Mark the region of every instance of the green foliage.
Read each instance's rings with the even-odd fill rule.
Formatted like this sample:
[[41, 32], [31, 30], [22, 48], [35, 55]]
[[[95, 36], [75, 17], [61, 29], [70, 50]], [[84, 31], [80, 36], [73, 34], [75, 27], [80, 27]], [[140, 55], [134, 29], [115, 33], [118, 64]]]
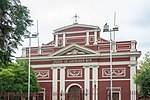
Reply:
[[17, 46], [22, 44], [21, 43], [22, 39], [20, 38], [26, 33], [28, 33], [27, 27], [32, 25], [32, 20], [31, 20], [29, 15], [29, 11], [26, 6], [22, 6], [19, 0], [0, 0], [0, 56], [0, 63], [1, 67], [6, 67], [6, 66], [8, 63], [8, 61], [11, 61], [12, 53], [15, 52], [14, 49], [17, 49]]
[[146, 96], [150, 95], [150, 53], [148, 53], [144, 56], [146, 57], [140, 62], [140, 69], [138, 74], [137, 72], [137, 74], [134, 78], [136, 84], [137, 84], [140, 91], [140, 94], [144, 95], [142, 96]]
[[[3, 93], [11, 92], [14, 93], [19, 93], [24, 92], [22, 93], [27, 93], [28, 85], [28, 63], [27, 65], [26, 61], [18, 60], [17, 63], [9, 63], [7, 68], [0, 68], [0, 92]], [[31, 90], [32, 94], [34, 92], [38, 92], [40, 89], [39, 85], [37, 81], [37, 79], [32, 68], [31, 69]]]

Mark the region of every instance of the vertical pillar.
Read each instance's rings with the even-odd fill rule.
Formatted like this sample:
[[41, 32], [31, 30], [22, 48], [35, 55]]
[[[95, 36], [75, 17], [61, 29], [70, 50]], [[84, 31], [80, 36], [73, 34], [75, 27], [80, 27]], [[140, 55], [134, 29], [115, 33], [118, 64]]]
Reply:
[[55, 67], [51, 70], [53, 70], [53, 74], [52, 85], [52, 100], [57, 100], [58, 99], [57, 95], [58, 97], [57, 89], [58, 91], [58, 86], [57, 88], [58, 84], [57, 86], [58, 82], [58, 78], [57, 80], [58, 76], [57, 77], [58, 72], [57, 74], [58, 70], [57, 67]]
[[55, 34], [55, 47], [58, 47], [58, 34]]
[[93, 93], [92, 97], [93, 99], [91, 100], [98, 100], [98, 66], [93, 66], [92, 69], [92, 86], [93, 92], [92, 95]]
[[86, 32], [86, 44], [84, 45], [89, 45], [89, 32]]
[[94, 45], [98, 44], [97, 43], [97, 31], [94, 31]]
[[90, 89], [90, 70], [89, 66], [84, 66], [84, 96], [85, 100], [90, 100], [90, 91], [89, 93]]
[[60, 67], [60, 92], [61, 96], [60, 94], [60, 100], [65, 100], [65, 67]]
[[[136, 100], [136, 84], [134, 82], [133, 77], [136, 73], [136, 65], [130, 65], [130, 100]], [[130, 61], [136, 61], [136, 57], [130, 57]]]
[[131, 42], [131, 51], [136, 51], [136, 42], [137, 41], [133, 40]]
[[67, 45], [66, 44], [66, 41], [65, 43], [66, 40], [65, 41], [66, 36], [66, 35], [67, 34], [63, 33], [63, 46]]
[[26, 48], [22, 48], [22, 57], [26, 57]]

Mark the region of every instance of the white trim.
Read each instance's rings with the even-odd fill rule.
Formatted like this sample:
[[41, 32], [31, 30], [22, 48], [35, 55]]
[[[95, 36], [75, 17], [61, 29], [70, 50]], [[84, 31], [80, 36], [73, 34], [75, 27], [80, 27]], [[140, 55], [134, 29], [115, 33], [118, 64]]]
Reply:
[[84, 45], [89, 45], [89, 32], [86, 32], [86, 44]]
[[65, 100], [65, 94], [64, 96], [65, 88], [65, 67], [61, 67], [60, 70], [60, 92], [59, 90], [60, 93], [63, 92], [62, 94], [62, 98], [60, 94], [60, 100], [63, 99], [61, 100]]
[[[117, 89], [118, 88], [119, 90], [113, 90], [112, 93], [119, 93], [119, 100], [121, 100], [121, 89], [120, 87], [114, 87], [111, 89]], [[107, 100], [110, 100], [109, 97], [110, 96], [107, 96]], [[109, 90], [107, 94], [111, 91]], [[136, 99], [135, 98], [135, 100], [136, 100]], [[119, 89], [119, 88], [120, 88], [120, 89]]]
[[[98, 94], [98, 67], [100, 66], [95, 66], [97, 67], [93, 66], [92, 70], [92, 74], [93, 78], [92, 76], [93, 79], [92, 84], [93, 96], [92, 95], [93, 100], [99, 100], [98, 99], [98, 95], [95, 94]], [[95, 99], [95, 98], [96, 98], [97, 99]]]
[[[82, 69], [67, 69], [67, 77], [70, 78], [75, 78], [82, 77]], [[69, 76], [69, 71], [71, 70], [79, 70], [81, 72], [81, 76]]]
[[[53, 64], [47, 64], [35, 65], [31, 65], [33, 69], [34, 68], [51, 68], [59, 66], [73, 66], [71, 65], [76, 66], [87, 66], [91, 65], [95, 66], [99, 65], [100, 66], [106, 66], [110, 64], [110, 62], [86, 62], [84, 63], [67, 63]], [[119, 61], [117, 62], [113, 62], [112, 65], [131, 65], [132, 64], [133, 65], [138, 63], [135, 61]]]
[[56, 34], [55, 37], [55, 47], [58, 47], [58, 34]]
[[[44, 88], [40, 88], [44, 90], [45, 91], [41, 91], [37, 93], [42, 93], [43, 95], [43, 100], [45, 100], [45, 96], [46, 92], [45, 94], [46, 89]], [[33, 98], [33, 100], [34, 100], [34, 99]], [[35, 98], [35, 100], [36, 100], [36, 99]]]
[[86, 38], [86, 35], [83, 35], [79, 36], [69, 36], [65, 38], [67, 39], [71, 39], [82, 38]]
[[66, 34], [64, 32], [63, 37], [63, 46], [66, 46]]
[[[39, 79], [48, 79], [50, 74], [49, 71], [50, 70], [42, 70], [38, 69], [37, 71], [35, 68], [34, 72], [38, 80]], [[46, 73], [46, 77], [45, 74], [45, 73], [43, 75], [43, 72], [47, 72]], [[42, 75], [41, 73], [42, 72]], [[40, 76], [40, 77], [39, 78], [39, 76]]]
[[[56, 68], [53, 69], [53, 73], [52, 77], [53, 77], [52, 81], [52, 100], [57, 100], [58, 98], [58, 94], [57, 93], [58, 87], [57, 86], [58, 82], [57, 79], [58, 81], [57, 77], [58, 79], [57, 73], [58, 69]], [[55, 95], [53, 95], [54, 94], [55, 92]]]
[[100, 30], [98, 26], [89, 25], [83, 24], [73, 24], [71, 25], [65, 26], [54, 30], [54, 32], [56, 32], [52, 34], [55, 34], [57, 32], [67, 29], [75, 27], [84, 27], [91, 28], [95, 29]]
[[[78, 50], [83, 50], [88, 53], [95, 54], [100, 54], [98, 53], [97, 52], [93, 50], [80, 45], [74, 43], [72, 44], [67, 46], [57, 51], [50, 55], [52, 58], [55, 58], [55, 56], [58, 57], [65, 57], [65, 56], [57, 56], [55, 55], [60, 55], [65, 53], [69, 51], [70, 49], [75, 48], [80, 49]], [[81, 55], [79, 56], [83, 56], [85, 55]], [[66, 58], [67, 57], [69, 56], [66, 56]]]
[[82, 86], [76, 83], [73, 83], [69, 85], [66, 89], [66, 93], [68, 93], [68, 92], [71, 87], [76, 85], [77, 86], [80, 88], [82, 89], [80, 90], [83, 90]]
[[[111, 79], [114, 81], [130, 81], [130, 79]], [[110, 79], [98, 79], [98, 81], [110, 81]]]
[[89, 95], [90, 87], [90, 70], [89, 66], [85, 66], [84, 69], [84, 88], [85, 92], [84, 90], [85, 94], [84, 92], [85, 95], [84, 96], [85, 100], [90, 100], [90, 93]]
[[[91, 29], [93, 30], [89, 30], [77, 31], [65, 32], [66, 35], [67, 34], [77, 34], [89, 32], [100, 31], [99, 29]], [[55, 34], [53, 35], [58, 34], [63, 34], [64, 32], [57, 32], [52, 34]]]
[[[61, 66], [73, 66], [71, 65], [76, 66], [87, 66], [92, 65], [96, 66], [97, 65], [101, 66], [110, 65], [110, 62], [87, 62], [85, 63], [67, 63], [57, 64], [53, 64], [49, 65], [52, 67]], [[112, 65], [124, 65], [135, 64], [138, 62], [134, 61], [123, 61], [121, 62], [113, 62]]]
[[[135, 85], [133, 77], [136, 73], [136, 65], [130, 65], [130, 92], [131, 90], [130, 99], [132, 100], [136, 100], [136, 83]], [[136, 57], [130, 57], [130, 61], [136, 61]], [[131, 93], [135, 92], [134, 95]]]
[[94, 43], [92, 44], [97, 45], [97, 31], [94, 31]]
[[[112, 68], [112, 75], [114, 73], [113, 70], [116, 69], [123, 69], [124, 75], [116, 76], [113, 75], [112, 77], [125, 77], [126, 75], [126, 68], [118, 67], [120, 68]], [[110, 72], [110, 68], [102, 68], [102, 77], [110, 77], [110, 73], [109, 76], [104, 76], [104, 71], [105, 69], [109, 69], [108, 72], [109, 70]]]
[[[65, 80], [65, 82], [79, 82], [83, 81], [84, 82], [86, 80], [82, 79], [80, 80]], [[130, 81], [130, 79], [113, 79], [113, 81]], [[43, 81], [43, 83], [48, 82], [52, 82], [52, 80], [39, 80], [37, 81], [42, 83]], [[104, 81], [110, 81], [110, 79], [98, 79], [98, 81], [101, 81], [99, 82]], [[94, 80], [90, 80], [90, 82], [92, 81]], [[59, 79], [58, 82], [60, 81]]]
[[[91, 55], [87, 55], [83, 56], [85, 55], [71, 56], [57, 56], [53, 57], [49, 55], [50, 56], [37, 56], [31, 57], [31, 60], [34, 61], [40, 61], [38, 60], [47, 61], [51, 61], [53, 58], [53, 60], [56, 59], [54, 60], [60, 59], [60, 57], [64, 59], [64, 58], [67, 59], [79, 59], [87, 57], [85, 58], [89, 57], [90, 58], [99, 58], [97, 57], [105, 58], [109, 58], [109, 53], [104, 53], [96, 52], [97, 54]], [[130, 52], [113, 52], [113, 58], [117, 58], [126, 57], [134, 56], [138, 57], [142, 54], [141, 53], [140, 51], [134, 51]], [[17, 59], [28, 59], [28, 57], [17, 57]], [[59, 49], [63, 51], [61, 52], [65, 52], [61, 49]], [[56, 50], [55, 54], [57, 52]], [[69, 46], [71, 46], [70, 44]], [[94, 50], [93, 51], [95, 52]]]

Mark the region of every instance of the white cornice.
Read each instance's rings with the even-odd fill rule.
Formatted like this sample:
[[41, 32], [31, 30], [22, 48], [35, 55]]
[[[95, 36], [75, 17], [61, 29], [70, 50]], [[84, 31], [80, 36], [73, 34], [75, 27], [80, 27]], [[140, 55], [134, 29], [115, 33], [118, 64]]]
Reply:
[[55, 31], [53, 32], [58, 32], [69, 28], [76, 27], [84, 27], [96, 29], [100, 29], [98, 28], [100, 27], [91, 25], [81, 24], [74, 24], [66, 26], [53, 30]]
[[80, 33], [91, 32], [97, 31], [100, 31], [100, 29], [96, 29], [94, 30], [89, 30], [79, 31], [67, 32], [62, 32], [52, 33], [55, 34], [71, 34], [78, 33], [76, 34]]
[[[44, 68], [42, 67], [46, 68], [50, 68], [51, 66], [51, 68], [55, 67], [68, 66], [105, 66], [110, 65], [110, 62], [87, 62], [83, 63], [65, 63], [55, 64], [51, 64], [47, 65], [49, 64], [43, 65], [45, 64], [41, 65], [32, 65], [33, 68]], [[134, 65], [132, 64], [136, 65], [138, 63], [135, 61], [120, 61], [116, 62], [112, 62], [112, 65]]]
[[[31, 61], [45, 61], [60, 60], [75, 59], [85, 59], [83, 58], [87, 59], [91, 58], [89, 59], [98, 58], [109, 58], [109, 54], [111, 53], [96, 53], [98, 54], [93, 54], [81, 55], [77, 55], [63, 56], [39, 56], [31, 57]], [[140, 51], [132, 51], [128, 52], [113, 52], [112, 54], [113, 58], [117, 58], [130, 57], [138, 57], [142, 54], [141, 53]], [[28, 57], [19, 57], [16, 59], [26, 59], [27, 61]]]

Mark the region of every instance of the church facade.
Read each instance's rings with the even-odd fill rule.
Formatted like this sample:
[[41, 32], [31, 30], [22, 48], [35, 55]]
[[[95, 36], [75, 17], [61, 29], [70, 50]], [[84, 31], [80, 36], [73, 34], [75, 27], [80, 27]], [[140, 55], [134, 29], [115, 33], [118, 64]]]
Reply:
[[[102, 38], [100, 34], [101, 30], [98, 26], [79, 24], [78, 23], [66, 26], [56, 29], [53, 34], [54, 36], [54, 40], [50, 42], [39, 47], [31, 47], [31, 66], [33, 67], [39, 83], [42, 89], [39, 93], [40, 97], [38, 98], [41, 100], [110, 100], [110, 41]], [[134, 85], [133, 77], [136, 73], [137, 60], [141, 52], [136, 49], [136, 43], [135, 39], [130, 41], [112, 41], [112, 84], [113, 100], [137, 100], [137, 89], [135, 83]], [[21, 59], [28, 59], [29, 49], [28, 47], [22, 49], [22, 55]]]

